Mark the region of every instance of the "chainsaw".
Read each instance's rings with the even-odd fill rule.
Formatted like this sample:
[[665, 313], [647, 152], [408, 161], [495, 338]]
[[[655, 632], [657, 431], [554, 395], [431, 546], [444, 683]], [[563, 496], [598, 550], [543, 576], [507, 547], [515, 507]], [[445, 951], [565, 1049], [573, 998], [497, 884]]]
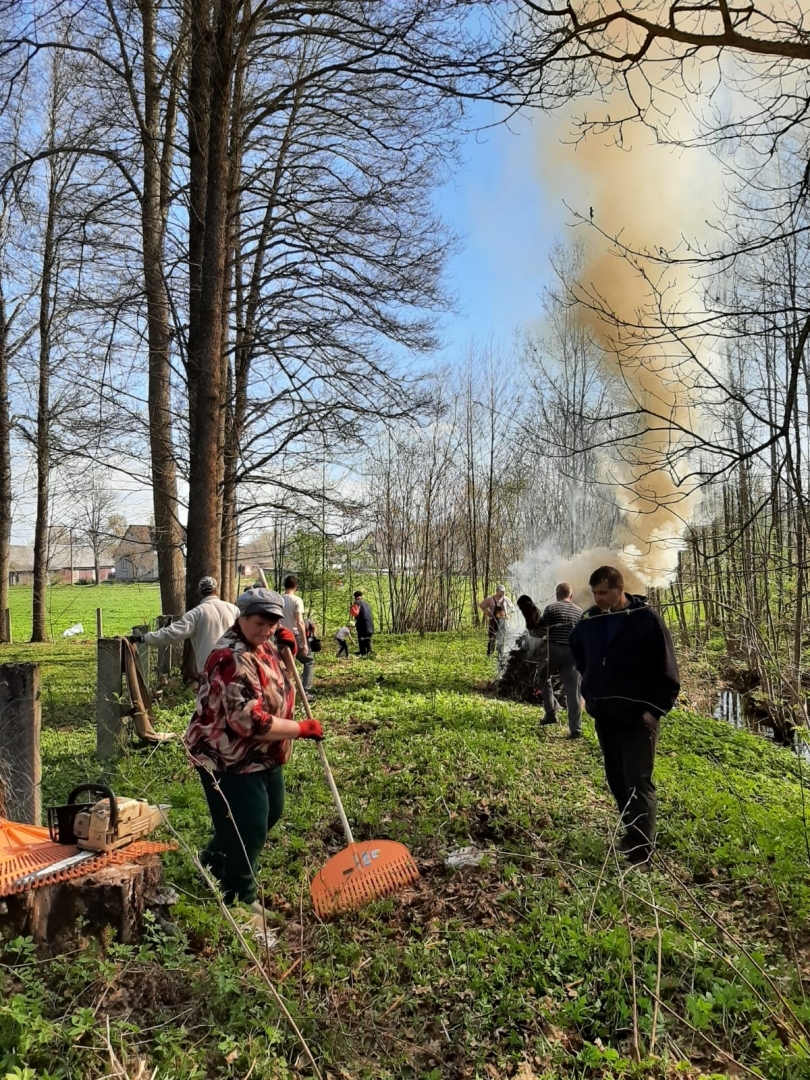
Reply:
[[[108, 787], [96, 784], [87, 784], [75, 788], [70, 792], [66, 805], [47, 808], [49, 834], [54, 842], [65, 845], [75, 845], [86, 851], [110, 852], [138, 840], [159, 826], [168, 815], [169, 805], [150, 805], [147, 801], [132, 798], [116, 797]], [[79, 796], [87, 794], [96, 797], [94, 802], [78, 802]]]

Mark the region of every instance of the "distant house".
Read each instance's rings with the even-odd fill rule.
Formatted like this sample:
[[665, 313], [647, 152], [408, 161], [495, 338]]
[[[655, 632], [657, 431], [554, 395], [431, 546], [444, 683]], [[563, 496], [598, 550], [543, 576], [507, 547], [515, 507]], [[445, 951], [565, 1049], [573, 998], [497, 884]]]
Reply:
[[[60, 579], [67, 584], [74, 584], [78, 582], [95, 581], [95, 562], [93, 550], [88, 546], [83, 546], [64, 544], [59, 544], [54, 546], [49, 559], [49, 573], [51, 580]], [[99, 554], [99, 581], [104, 581], [113, 573], [115, 562], [112, 552], [103, 550]]]
[[116, 550], [115, 567], [115, 577], [117, 581], [132, 582], [149, 582], [158, 580], [158, 562], [153, 528], [147, 525], [129, 525]]
[[[95, 563], [92, 549], [88, 547], [61, 543], [53, 546], [48, 562], [48, 576], [51, 583], [61, 581], [67, 584], [95, 580]], [[32, 585], [34, 572], [34, 550], [32, 546], [20, 545], [10, 545], [9, 585]], [[102, 551], [99, 558], [99, 580], [104, 581], [113, 573], [114, 559], [110, 551]]]
[[248, 578], [247, 584], [259, 579], [259, 568], [263, 569], [269, 582], [273, 581], [275, 574], [274, 564], [275, 556], [272, 552], [257, 550], [247, 550], [244, 561], [238, 565], [238, 574], [244, 583]]
[[34, 558], [34, 550], [32, 546], [20, 545], [10, 545], [9, 585], [33, 585]]

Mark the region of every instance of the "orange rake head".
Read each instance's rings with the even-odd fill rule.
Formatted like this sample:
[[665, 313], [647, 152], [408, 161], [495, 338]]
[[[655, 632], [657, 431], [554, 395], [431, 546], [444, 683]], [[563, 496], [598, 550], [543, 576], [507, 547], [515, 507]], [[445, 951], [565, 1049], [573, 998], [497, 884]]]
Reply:
[[330, 858], [311, 883], [311, 895], [316, 914], [321, 918], [327, 918], [342, 911], [358, 908], [373, 900], [384, 898], [417, 881], [420, 877], [418, 869], [408, 849], [398, 842], [375, 839], [349, 845]]

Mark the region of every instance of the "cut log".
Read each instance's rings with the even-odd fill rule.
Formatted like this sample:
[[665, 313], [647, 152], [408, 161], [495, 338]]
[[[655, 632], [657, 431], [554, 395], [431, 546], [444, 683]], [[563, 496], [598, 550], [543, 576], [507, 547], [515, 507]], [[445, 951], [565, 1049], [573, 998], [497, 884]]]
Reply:
[[89, 875], [5, 898], [0, 909], [0, 935], [5, 938], [30, 935], [38, 946], [47, 946], [47, 952], [56, 952], [80, 938], [112, 933], [120, 943], [137, 942], [143, 934], [145, 913], [151, 910], [160, 924], [168, 923], [168, 904], [173, 903], [173, 895], [163, 885], [163, 870], [160, 856], [144, 855], [125, 863], [105, 867]]

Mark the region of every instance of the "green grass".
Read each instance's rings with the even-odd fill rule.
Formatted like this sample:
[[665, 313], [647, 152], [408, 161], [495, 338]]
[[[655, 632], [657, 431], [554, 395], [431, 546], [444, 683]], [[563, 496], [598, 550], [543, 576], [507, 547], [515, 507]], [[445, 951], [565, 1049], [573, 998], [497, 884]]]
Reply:
[[[94, 722], [96, 670], [96, 608], [103, 608], [103, 633], [108, 636], [130, 633], [133, 626], [152, 622], [160, 611], [160, 597], [158, 585], [130, 585], [71, 586], [57, 585], [48, 588], [48, 624], [51, 643], [28, 645], [31, 632], [31, 588], [17, 585], [9, 589], [13, 645], [0, 645], [0, 663], [35, 662], [40, 664], [43, 724], [46, 728], [77, 729]], [[63, 631], [79, 622], [84, 628], [84, 634], [66, 639], [61, 636]]]
[[[106, 637], [129, 633], [133, 626], [152, 622], [161, 611], [159, 588], [157, 584], [102, 584], [86, 586], [54, 585], [47, 588], [47, 626], [49, 638], [60, 641], [63, 632], [76, 624], [82, 624], [85, 638], [96, 639], [96, 609], [101, 607], [103, 615], [103, 630]], [[26, 643], [31, 637], [31, 620], [32, 588], [25, 586], [12, 586], [9, 590], [9, 605], [11, 613], [12, 639], [15, 643]]]
[[[808, 850], [799, 762], [786, 751], [693, 713], [676, 712], [664, 723], [657, 774], [660, 801], [660, 857], [651, 876], [623, 875], [608, 846], [615, 821], [592, 728], [580, 742], [567, 743], [560, 728], [537, 728], [538, 710], [494, 699], [485, 689], [490, 676], [482, 635], [436, 635], [423, 638], [379, 638], [374, 659], [337, 662], [329, 649], [318, 657], [318, 713], [327, 728], [329, 758], [358, 837], [389, 837], [407, 843], [423, 870], [418, 887], [323, 925], [314, 917], [307, 889], [314, 872], [344, 842], [312, 744], [298, 745], [287, 771], [288, 807], [262, 858], [261, 879], [268, 907], [284, 928], [268, 969], [326, 1076], [356, 1080], [415, 1078], [659, 1078], [757, 1074], [772, 1080], [810, 1079], [809, 1010], [802, 995], [808, 988]], [[154, 930], [139, 947], [91, 941], [81, 952], [41, 962], [24, 941], [7, 945], [0, 1010], [0, 1077], [99, 1079], [112, 1073], [104, 1026], [129, 1074], [176, 1080], [228, 1077], [260, 1080], [311, 1075], [294, 1039], [182, 850], [165, 857], [166, 876], [180, 890], [177, 939]], [[202, 793], [177, 744], [129, 754], [109, 775], [118, 792], [171, 801], [174, 826], [193, 849], [208, 839], [208, 819]], [[61, 798], [74, 781], [99, 777], [90, 726], [52, 726], [42, 737], [46, 800]], [[489, 852], [482, 865], [455, 873], [443, 863], [448, 851], [471, 843]], [[183, 730], [192, 704], [186, 697], [159, 715], [162, 726]], [[639, 1061], [631, 1048], [634, 1026], [639, 1031]]]

